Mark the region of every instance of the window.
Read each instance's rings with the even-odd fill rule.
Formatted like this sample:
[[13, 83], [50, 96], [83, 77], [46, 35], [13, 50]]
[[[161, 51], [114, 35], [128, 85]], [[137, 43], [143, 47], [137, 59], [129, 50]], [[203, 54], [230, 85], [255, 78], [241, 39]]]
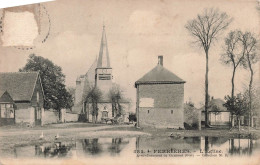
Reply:
[[103, 111], [102, 114], [102, 118], [107, 118], [108, 116], [108, 112], [107, 111]]
[[111, 75], [109, 74], [99, 74], [99, 80], [111, 80]]
[[171, 110], [171, 114], [173, 114], [173, 110]]
[[149, 111], [148, 109], [148, 113], [149, 115]]
[[13, 104], [1, 104], [0, 109], [1, 107], [1, 118], [14, 118], [14, 113]]
[[37, 120], [41, 119], [41, 108], [37, 107], [35, 107], [36, 111], [36, 118]]
[[37, 99], [37, 103], [39, 103], [39, 94], [38, 90], [36, 95]]

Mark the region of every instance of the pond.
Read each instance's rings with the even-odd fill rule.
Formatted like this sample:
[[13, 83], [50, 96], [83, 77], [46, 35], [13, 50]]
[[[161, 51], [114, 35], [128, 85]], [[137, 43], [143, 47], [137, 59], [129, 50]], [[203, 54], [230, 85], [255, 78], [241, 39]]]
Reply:
[[34, 157], [41, 158], [69, 158], [74, 157], [81, 158], [105, 157], [138, 157], [196, 157], [200, 156], [220, 157], [243, 156], [249, 156], [260, 151], [260, 141], [255, 139], [215, 137], [181, 137], [177, 138], [165, 137], [136, 137], [132, 138], [101, 138], [83, 139], [72, 141], [63, 142], [55, 141], [51, 143], [46, 143], [39, 145], [17, 146], [3, 153], [6, 155], [1, 155], [1, 157], [23, 158], [30, 158]]

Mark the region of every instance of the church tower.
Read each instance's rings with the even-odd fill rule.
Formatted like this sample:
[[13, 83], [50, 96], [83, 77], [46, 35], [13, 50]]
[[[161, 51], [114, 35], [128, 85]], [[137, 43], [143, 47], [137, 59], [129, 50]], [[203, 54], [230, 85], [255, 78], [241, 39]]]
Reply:
[[105, 31], [105, 27], [103, 24], [103, 30], [102, 35], [100, 48], [99, 55], [97, 63], [97, 67], [95, 70], [95, 86], [97, 87], [102, 91], [103, 95], [105, 98], [109, 91], [112, 86], [112, 69], [110, 65], [110, 62], [108, 49], [106, 35]]

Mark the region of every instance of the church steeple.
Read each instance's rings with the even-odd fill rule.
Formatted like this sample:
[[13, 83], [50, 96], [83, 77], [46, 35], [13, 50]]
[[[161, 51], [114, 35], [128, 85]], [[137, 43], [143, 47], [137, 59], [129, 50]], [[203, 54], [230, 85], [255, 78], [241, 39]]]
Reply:
[[103, 23], [103, 30], [102, 35], [100, 48], [99, 55], [98, 59], [97, 68], [110, 68], [110, 62], [108, 49], [106, 35], [105, 29], [105, 25]]

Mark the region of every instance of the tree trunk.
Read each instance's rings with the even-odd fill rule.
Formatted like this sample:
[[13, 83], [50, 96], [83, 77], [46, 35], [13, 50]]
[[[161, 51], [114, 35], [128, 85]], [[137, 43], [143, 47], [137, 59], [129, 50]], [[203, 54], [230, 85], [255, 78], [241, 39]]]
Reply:
[[95, 121], [95, 116], [96, 115], [92, 114], [92, 122], [94, 125]]
[[240, 115], [238, 118], [238, 129], [240, 132], [241, 127], [240, 129]]
[[[231, 81], [232, 85], [231, 97], [233, 100], [234, 96], [234, 81], [236, 68], [234, 64], [233, 69], [232, 77]], [[231, 128], [235, 127], [234, 126], [233, 109], [232, 111], [231, 114]], [[234, 107], [234, 103], [232, 103], [233, 105]]]
[[208, 90], [208, 74], [209, 70], [208, 63], [208, 50], [205, 50], [206, 56], [206, 67], [205, 82], [205, 127], [209, 127], [208, 112], [208, 104], [209, 100], [207, 99], [209, 99]]
[[234, 116], [235, 115], [231, 114], [231, 125], [233, 128], [235, 124], [233, 123], [235, 123], [234, 118]]
[[115, 109], [114, 104], [114, 99], [112, 99], [112, 117], [114, 117], [114, 113]]
[[251, 63], [249, 57], [248, 58], [248, 64], [250, 71], [250, 76], [249, 91], [249, 118], [248, 129], [250, 129], [250, 127], [252, 124], [251, 117], [252, 119], [252, 108], [251, 110], [252, 106], [252, 98], [251, 94], [252, 90], [253, 78], [253, 73], [254, 75]]
[[58, 110], [59, 122], [61, 122], [61, 110], [62, 109]]

